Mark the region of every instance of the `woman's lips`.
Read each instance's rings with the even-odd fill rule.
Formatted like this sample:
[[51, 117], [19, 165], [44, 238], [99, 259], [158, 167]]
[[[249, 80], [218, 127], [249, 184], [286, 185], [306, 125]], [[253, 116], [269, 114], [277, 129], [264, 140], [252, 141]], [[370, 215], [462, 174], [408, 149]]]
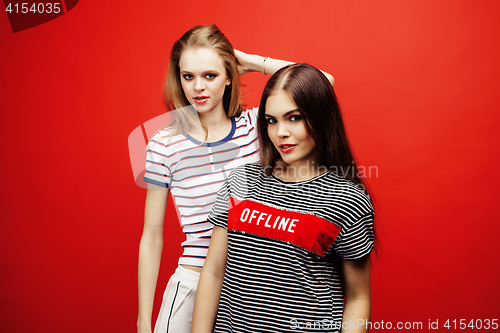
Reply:
[[207, 102], [209, 98], [210, 97], [204, 96], [198, 96], [200, 97], [195, 97], [194, 100], [197, 104], [203, 104]]
[[292, 151], [295, 147], [297, 145], [287, 144], [283, 144], [279, 146], [280, 151], [284, 153], [288, 153]]

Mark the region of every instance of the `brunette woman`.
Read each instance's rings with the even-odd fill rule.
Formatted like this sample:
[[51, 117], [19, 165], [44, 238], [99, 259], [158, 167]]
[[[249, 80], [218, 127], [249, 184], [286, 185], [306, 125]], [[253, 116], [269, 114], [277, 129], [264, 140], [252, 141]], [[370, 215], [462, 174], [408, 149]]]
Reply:
[[[230, 174], [220, 190], [208, 220], [214, 225], [211, 243], [198, 287], [193, 318], [192, 333], [215, 332], [333, 332], [356, 330], [364, 333], [370, 315], [370, 253], [374, 245], [373, 228], [374, 211], [363, 181], [359, 174], [347, 137], [337, 99], [329, 81], [317, 68], [304, 64], [294, 64], [281, 69], [271, 77], [265, 88], [260, 103], [258, 121], [261, 161], [238, 167]], [[352, 168], [356, 171], [346, 177], [344, 171]]]

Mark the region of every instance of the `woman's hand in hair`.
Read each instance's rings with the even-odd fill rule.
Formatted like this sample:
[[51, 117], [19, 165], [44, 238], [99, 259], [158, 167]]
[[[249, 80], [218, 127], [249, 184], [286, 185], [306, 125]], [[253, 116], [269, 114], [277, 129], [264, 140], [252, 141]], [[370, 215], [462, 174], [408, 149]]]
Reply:
[[238, 70], [240, 75], [246, 74], [247, 73], [256, 71], [254, 64], [252, 64], [252, 56], [255, 57], [255, 56], [247, 54], [241, 51], [235, 49], [234, 52], [235, 52], [235, 56], [238, 62]]

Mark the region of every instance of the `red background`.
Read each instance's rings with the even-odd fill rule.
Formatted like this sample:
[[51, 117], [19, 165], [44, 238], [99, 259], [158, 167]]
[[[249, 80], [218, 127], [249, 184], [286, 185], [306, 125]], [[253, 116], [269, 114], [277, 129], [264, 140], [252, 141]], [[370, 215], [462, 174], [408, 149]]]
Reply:
[[[312, 64], [335, 75], [335, 86], [360, 165], [378, 167], [368, 180], [377, 201], [381, 253], [372, 271], [373, 322], [405, 322], [439, 320], [440, 331], [446, 319], [500, 319], [500, 298], [498, 256], [500, 248], [498, 215], [500, 94], [500, 2], [493, 0], [478, 1], [432, 0], [233, 1], [82, 1], [70, 12], [41, 26], [13, 34], [5, 12], [0, 13], [0, 98], [1, 118], [0, 331], [5, 332], [135, 332], [137, 308], [137, 256], [142, 227], [145, 190], [135, 185], [128, 155], [127, 138], [132, 129], [163, 112], [161, 92], [171, 45], [186, 30], [197, 24], [217, 23], [236, 47], [246, 52]], [[156, 315], [165, 283], [175, 267], [183, 237], [175, 221], [170, 219], [165, 230], [165, 244], [155, 308]], [[256, 106], [267, 75], [247, 74], [245, 100], [249, 106]]]

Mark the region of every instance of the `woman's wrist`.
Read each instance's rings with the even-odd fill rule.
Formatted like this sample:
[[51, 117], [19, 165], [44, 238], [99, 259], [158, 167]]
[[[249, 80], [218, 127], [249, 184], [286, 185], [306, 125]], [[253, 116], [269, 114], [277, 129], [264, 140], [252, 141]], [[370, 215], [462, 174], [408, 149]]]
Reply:
[[151, 332], [151, 326], [152, 328], [151, 321], [149, 320], [138, 320], [137, 324], [137, 328], [138, 332]]
[[247, 55], [247, 62], [246, 66], [249, 71], [254, 72], [258, 72], [263, 73], [265, 62], [265, 57], [258, 55]]

